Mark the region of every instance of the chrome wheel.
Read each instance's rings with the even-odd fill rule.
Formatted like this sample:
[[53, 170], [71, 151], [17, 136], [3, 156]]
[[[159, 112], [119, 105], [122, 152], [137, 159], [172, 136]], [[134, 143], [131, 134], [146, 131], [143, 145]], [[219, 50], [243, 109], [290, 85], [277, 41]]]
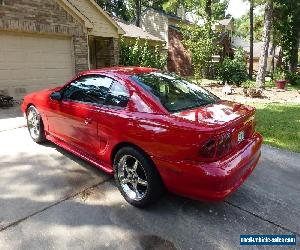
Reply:
[[122, 189], [129, 198], [138, 201], [142, 200], [146, 195], [148, 190], [148, 183], [146, 174], [144, 169], [140, 162], [134, 157], [130, 155], [124, 155], [120, 160], [117, 166], [118, 170], [118, 178]]
[[28, 111], [27, 116], [27, 123], [30, 134], [33, 139], [38, 139], [40, 135], [40, 119], [39, 115], [35, 109], [32, 108]]

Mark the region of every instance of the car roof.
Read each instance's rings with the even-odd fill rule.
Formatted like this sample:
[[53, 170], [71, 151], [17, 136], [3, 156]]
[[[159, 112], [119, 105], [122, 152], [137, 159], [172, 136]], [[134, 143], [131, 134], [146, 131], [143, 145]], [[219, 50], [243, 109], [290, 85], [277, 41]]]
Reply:
[[160, 70], [155, 68], [141, 67], [136, 67], [120, 66], [118, 67], [111, 67], [96, 69], [81, 72], [81, 74], [97, 74], [110, 73], [116, 75], [128, 75], [128, 76], [137, 74], [154, 72]]

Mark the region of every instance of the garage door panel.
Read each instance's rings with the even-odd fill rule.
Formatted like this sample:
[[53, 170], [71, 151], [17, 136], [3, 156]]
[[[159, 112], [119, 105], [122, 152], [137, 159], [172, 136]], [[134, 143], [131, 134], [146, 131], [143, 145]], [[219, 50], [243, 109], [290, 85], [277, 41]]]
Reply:
[[19, 89], [17, 94], [12, 90], [15, 88], [25, 88], [27, 92], [55, 86], [55, 84], [63, 84], [73, 76], [74, 72], [74, 64], [72, 56], [72, 45], [71, 38], [30, 35], [5, 33], [0, 33], [0, 90], [7, 89], [9, 88], [10, 94], [16, 98], [20, 98]]

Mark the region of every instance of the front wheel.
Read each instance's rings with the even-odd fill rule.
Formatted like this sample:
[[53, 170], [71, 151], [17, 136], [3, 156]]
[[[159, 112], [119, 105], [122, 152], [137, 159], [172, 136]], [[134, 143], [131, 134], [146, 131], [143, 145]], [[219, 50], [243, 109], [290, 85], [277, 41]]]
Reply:
[[37, 143], [43, 143], [46, 139], [45, 140], [45, 135], [43, 123], [40, 115], [36, 108], [34, 106], [30, 106], [27, 110], [27, 125], [31, 138]]
[[164, 188], [159, 174], [157, 170], [152, 162], [145, 154], [134, 148], [130, 147], [125, 147], [118, 151], [114, 159], [114, 175], [119, 189], [125, 200], [134, 206], [139, 207], [144, 207], [156, 201], [160, 197], [163, 192]]

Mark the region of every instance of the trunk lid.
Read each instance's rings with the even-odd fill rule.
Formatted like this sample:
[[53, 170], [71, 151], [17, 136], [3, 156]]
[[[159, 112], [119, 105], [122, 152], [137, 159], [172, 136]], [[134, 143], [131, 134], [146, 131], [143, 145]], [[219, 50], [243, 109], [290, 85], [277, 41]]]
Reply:
[[221, 127], [233, 125], [233, 126], [240, 122], [246, 121], [248, 119], [253, 116], [255, 112], [255, 108], [245, 105], [233, 102], [227, 101], [219, 101], [219, 102], [201, 107], [193, 109], [182, 111], [175, 114], [177, 116], [193, 122], [200, 125], [214, 126], [217, 127], [221, 126]]
[[202, 128], [203, 127], [207, 128], [216, 142], [216, 149], [215, 156], [218, 158], [228, 154], [240, 145], [247, 143], [247, 139], [251, 137], [255, 130], [255, 117], [254, 119], [255, 108], [245, 105], [228, 101], [219, 101], [219, 102], [190, 110], [186, 110], [175, 114], [176, 116], [189, 121]]

